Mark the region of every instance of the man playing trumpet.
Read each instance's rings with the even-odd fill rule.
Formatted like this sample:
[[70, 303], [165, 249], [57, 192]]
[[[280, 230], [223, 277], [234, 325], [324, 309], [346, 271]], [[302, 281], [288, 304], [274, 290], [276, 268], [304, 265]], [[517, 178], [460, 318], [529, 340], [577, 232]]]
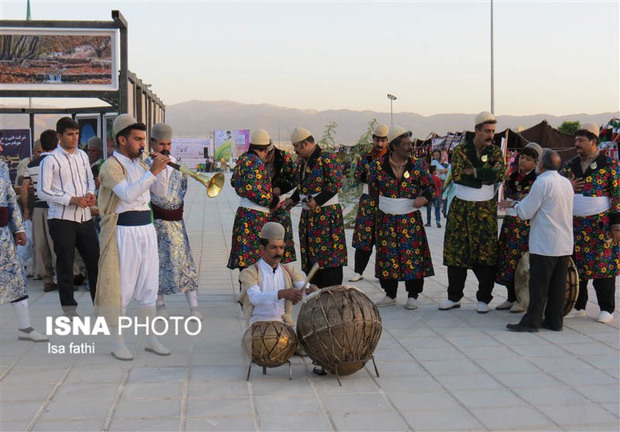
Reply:
[[[168, 318], [169, 314], [165, 306], [164, 295], [184, 293], [190, 308], [190, 315], [202, 319], [203, 315], [199, 312], [197, 299], [198, 275], [192, 255], [188, 237], [183, 219], [184, 199], [187, 189], [188, 178], [186, 174], [167, 166], [161, 174], [166, 178], [167, 188], [166, 195], [161, 197], [151, 193], [151, 204], [154, 218], [153, 222], [157, 235], [159, 262], [159, 286], [156, 305], [158, 315]], [[172, 162], [176, 162], [175, 158], [170, 156], [172, 129], [168, 124], [160, 123], [153, 126], [151, 133], [150, 143], [152, 151], [169, 157]]]
[[[152, 193], [164, 197], [168, 189], [166, 182], [167, 178], [161, 174], [170, 160], [166, 155], [154, 153], [150, 169], [140, 158], [144, 150], [146, 138], [146, 126], [128, 114], [121, 114], [114, 120], [113, 129], [118, 148], [102, 166], [100, 171], [99, 208], [101, 219], [101, 229], [100, 236], [101, 254], [99, 262], [98, 285], [95, 301], [98, 311], [111, 321], [115, 340], [111, 355], [120, 360], [133, 360], [133, 354], [124, 343], [124, 339], [114, 321], [120, 315], [124, 315], [128, 303], [133, 299], [138, 303], [142, 316], [150, 322], [155, 318], [159, 267], [157, 238], [149, 206]], [[169, 355], [170, 351], [159, 342], [154, 334], [147, 334], [145, 350], [161, 355]]]

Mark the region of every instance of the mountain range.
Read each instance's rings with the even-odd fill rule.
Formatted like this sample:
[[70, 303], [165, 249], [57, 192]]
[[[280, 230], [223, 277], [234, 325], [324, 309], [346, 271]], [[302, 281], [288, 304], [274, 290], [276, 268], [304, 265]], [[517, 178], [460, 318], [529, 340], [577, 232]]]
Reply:
[[[302, 126], [310, 130], [317, 139], [321, 139], [327, 123], [336, 122], [335, 136], [337, 144], [353, 145], [366, 132], [369, 123], [374, 119], [381, 123], [390, 124], [390, 112], [340, 110], [305, 110], [283, 107], [267, 104], [245, 104], [229, 101], [199, 101], [195, 100], [166, 106], [166, 122], [171, 125], [176, 137], [209, 137], [214, 130], [229, 130], [265, 128], [270, 134], [274, 142], [286, 143], [290, 141], [290, 134], [295, 127]], [[424, 139], [433, 132], [443, 136], [447, 133], [473, 129], [474, 116], [478, 113], [464, 114], [440, 114], [429, 116], [401, 112], [393, 114], [394, 123], [413, 131], [413, 137]], [[593, 121], [601, 125], [620, 114], [608, 112], [596, 114], [576, 114], [560, 116], [545, 114], [539, 114], [524, 116], [498, 115], [497, 130], [528, 128], [544, 120], [554, 127], [558, 127], [565, 121]], [[0, 115], [0, 128], [7, 129], [28, 127], [28, 116]], [[36, 115], [36, 130], [55, 128], [55, 122], [58, 116], [46, 115]]]
[[[178, 136], [208, 136], [212, 130], [221, 129], [227, 130], [265, 128], [270, 134], [274, 142], [290, 142], [290, 134], [295, 127], [302, 126], [310, 130], [316, 138], [320, 139], [327, 124], [332, 121], [336, 123], [335, 135], [337, 144], [354, 144], [367, 131], [368, 124], [373, 120], [390, 125], [390, 112], [356, 111], [343, 109], [322, 111], [293, 109], [267, 104], [244, 104], [228, 101], [190, 101], [167, 106], [166, 119]], [[433, 132], [443, 136], [447, 133], [473, 129], [473, 124], [476, 113], [468, 114], [441, 114], [426, 116], [413, 113], [394, 113], [393, 122], [413, 131], [413, 136], [423, 139]], [[579, 114], [560, 116], [541, 114], [522, 116], [499, 115], [497, 129], [502, 130], [508, 127], [514, 130], [531, 127], [543, 120], [558, 128], [564, 121], [595, 122], [602, 125], [618, 114], [610, 113], [594, 114]]]

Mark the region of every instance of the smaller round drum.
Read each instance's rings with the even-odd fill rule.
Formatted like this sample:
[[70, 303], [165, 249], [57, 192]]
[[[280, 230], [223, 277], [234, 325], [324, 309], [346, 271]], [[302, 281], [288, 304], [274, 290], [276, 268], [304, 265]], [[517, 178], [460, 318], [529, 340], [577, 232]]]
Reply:
[[[529, 285], [530, 271], [529, 258], [530, 254], [527, 251], [519, 261], [516, 268], [514, 281], [515, 285], [516, 296], [519, 303], [523, 308], [527, 309], [529, 302]], [[565, 301], [563, 315], [566, 316], [573, 308], [578, 296], [579, 290], [579, 278], [576, 266], [573, 260], [569, 257], [565, 296]]]
[[284, 323], [276, 321], [260, 321], [252, 324], [243, 335], [242, 344], [247, 354], [251, 357], [252, 361], [260, 366], [267, 367], [277, 367], [287, 362], [291, 356], [295, 353], [298, 342], [296, 334], [292, 327]]

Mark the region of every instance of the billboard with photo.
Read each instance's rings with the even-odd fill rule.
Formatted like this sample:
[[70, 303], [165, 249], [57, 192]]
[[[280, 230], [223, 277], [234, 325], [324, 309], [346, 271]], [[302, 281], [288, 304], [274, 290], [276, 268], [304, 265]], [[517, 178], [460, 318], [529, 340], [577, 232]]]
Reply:
[[76, 114], [76, 120], [79, 125], [80, 134], [79, 135], [79, 148], [85, 150], [88, 140], [92, 137], [96, 136], [100, 136], [100, 119], [99, 115], [95, 114], [92, 115], [88, 114]]
[[61, 29], [38, 29], [0, 28], [0, 85], [6, 90], [43, 90], [47, 91], [60, 90], [118, 90], [118, 76], [116, 30]]
[[196, 169], [198, 164], [205, 164], [206, 159], [204, 150], [206, 147], [209, 156], [213, 155], [213, 145], [211, 139], [201, 138], [173, 138], [171, 144], [171, 155], [175, 157], [179, 163], [190, 169]]
[[249, 140], [250, 134], [249, 130], [215, 130], [215, 148], [214, 161], [221, 161], [223, 158], [226, 162], [232, 157], [236, 158], [248, 151], [249, 145]]
[[31, 156], [31, 150], [32, 146], [30, 130], [28, 129], [0, 129], [0, 145], [4, 148], [0, 157], [5, 161], [9, 168], [11, 182], [14, 183], [15, 181], [17, 167], [21, 160]]

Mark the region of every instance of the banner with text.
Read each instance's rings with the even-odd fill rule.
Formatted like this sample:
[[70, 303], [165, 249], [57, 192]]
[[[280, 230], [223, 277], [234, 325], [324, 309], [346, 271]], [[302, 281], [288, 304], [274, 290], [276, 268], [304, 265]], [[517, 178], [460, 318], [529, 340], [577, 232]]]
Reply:
[[29, 129], [0, 129], [0, 144], [3, 149], [2, 153], [0, 156], [8, 165], [10, 174], [11, 182], [15, 182], [17, 166], [21, 160], [30, 156], [31, 156], [31, 135]]

